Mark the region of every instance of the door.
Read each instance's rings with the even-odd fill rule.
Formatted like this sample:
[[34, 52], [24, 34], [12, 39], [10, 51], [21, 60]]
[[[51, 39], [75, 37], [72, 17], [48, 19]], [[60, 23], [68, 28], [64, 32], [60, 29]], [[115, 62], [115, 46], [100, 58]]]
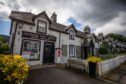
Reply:
[[54, 63], [54, 43], [49, 42], [45, 42], [44, 45], [44, 50], [43, 59], [43, 63]]
[[84, 49], [84, 59], [87, 59], [88, 57], [88, 47], [85, 46]]

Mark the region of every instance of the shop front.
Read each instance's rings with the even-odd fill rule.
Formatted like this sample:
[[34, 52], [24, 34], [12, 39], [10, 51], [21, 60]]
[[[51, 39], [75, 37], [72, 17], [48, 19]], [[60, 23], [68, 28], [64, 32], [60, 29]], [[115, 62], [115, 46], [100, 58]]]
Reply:
[[40, 64], [47, 63], [54, 63], [55, 49], [55, 47], [56, 37], [43, 34], [34, 33], [30, 32], [23, 31], [22, 34], [22, 45], [21, 52], [22, 56], [23, 56], [28, 59], [32, 62], [33, 61], [39, 61], [43, 62]]

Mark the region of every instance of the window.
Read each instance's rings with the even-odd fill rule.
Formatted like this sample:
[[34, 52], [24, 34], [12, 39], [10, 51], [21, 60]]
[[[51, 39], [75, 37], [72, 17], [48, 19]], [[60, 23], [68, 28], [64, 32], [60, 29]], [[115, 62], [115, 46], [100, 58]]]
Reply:
[[63, 56], [67, 56], [67, 45], [62, 45], [62, 52]]
[[76, 56], [77, 58], [81, 58], [81, 47], [80, 46], [76, 46]]
[[22, 55], [30, 60], [39, 60], [39, 56], [40, 52], [39, 51], [40, 47], [38, 46], [40, 46], [40, 42], [36, 41], [24, 40], [23, 43], [22, 51]]
[[42, 33], [46, 33], [46, 31], [47, 23], [39, 20], [38, 23], [37, 29], [38, 27], [37, 31]]
[[69, 39], [70, 39], [74, 40], [74, 30], [69, 30]]
[[71, 57], [75, 57], [75, 46], [73, 45], [69, 45], [69, 56]]

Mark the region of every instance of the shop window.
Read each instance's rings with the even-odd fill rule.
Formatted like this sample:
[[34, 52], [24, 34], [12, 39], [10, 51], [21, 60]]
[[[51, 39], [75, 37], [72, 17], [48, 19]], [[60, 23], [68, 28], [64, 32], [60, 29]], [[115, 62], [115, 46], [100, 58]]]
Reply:
[[69, 30], [69, 39], [74, 40], [74, 30]]
[[71, 57], [75, 57], [75, 46], [73, 45], [69, 45], [69, 56]]
[[62, 54], [63, 56], [67, 56], [67, 45], [62, 45]]
[[40, 50], [39, 52], [40, 48], [39, 45], [40, 47], [40, 42], [36, 41], [24, 40], [23, 42], [22, 55], [30, 60], [39, 60]]
[[43, 21], [39, 20], [38, 23], [37, 27], [37, 31], [41, 33], [46, 33], [47, 23]]

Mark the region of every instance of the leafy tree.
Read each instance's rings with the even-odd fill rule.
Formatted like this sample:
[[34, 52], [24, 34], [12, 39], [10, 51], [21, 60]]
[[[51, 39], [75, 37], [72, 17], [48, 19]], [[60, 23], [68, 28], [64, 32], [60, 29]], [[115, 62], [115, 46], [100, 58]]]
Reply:
[[0, 40], [2, 43], [6, 43], [6, 40], [1, 36], [0, 35]]
[[107, 42], [103, 42], [102, 47], [109, 48], [110, 47]]
[[0, 54], [9, 53], [9, 46], [4, 38], [0, 36]]
[[[126, 43], [126, 36], [120, 34], [114, 33], [110, 33], [105, 36], [108, 36], [118, 40], [119, 41]], [[122, 53], [126, 52], [126, 48], [125, 50], [122, 50], [118, 53]], [[115, 51], [114, 49], [114, 53], [117, 53], [116, 49]]]
[[125, 42], [126, 44], [126, 37], [123, 35], [115, 33], [110, 33], [105, 36], [108, 36], [118, 40], [122, 42]]
[[8, 53], [9, 49], [9, 47], [7, 43], [2, 43], [2, 45], [0, 47], [0, 53]]
[[105, 55], [109, 53], [108, 52], [107, 48], [103, 47], [101, 48], [99, 48], [99, 54]]

